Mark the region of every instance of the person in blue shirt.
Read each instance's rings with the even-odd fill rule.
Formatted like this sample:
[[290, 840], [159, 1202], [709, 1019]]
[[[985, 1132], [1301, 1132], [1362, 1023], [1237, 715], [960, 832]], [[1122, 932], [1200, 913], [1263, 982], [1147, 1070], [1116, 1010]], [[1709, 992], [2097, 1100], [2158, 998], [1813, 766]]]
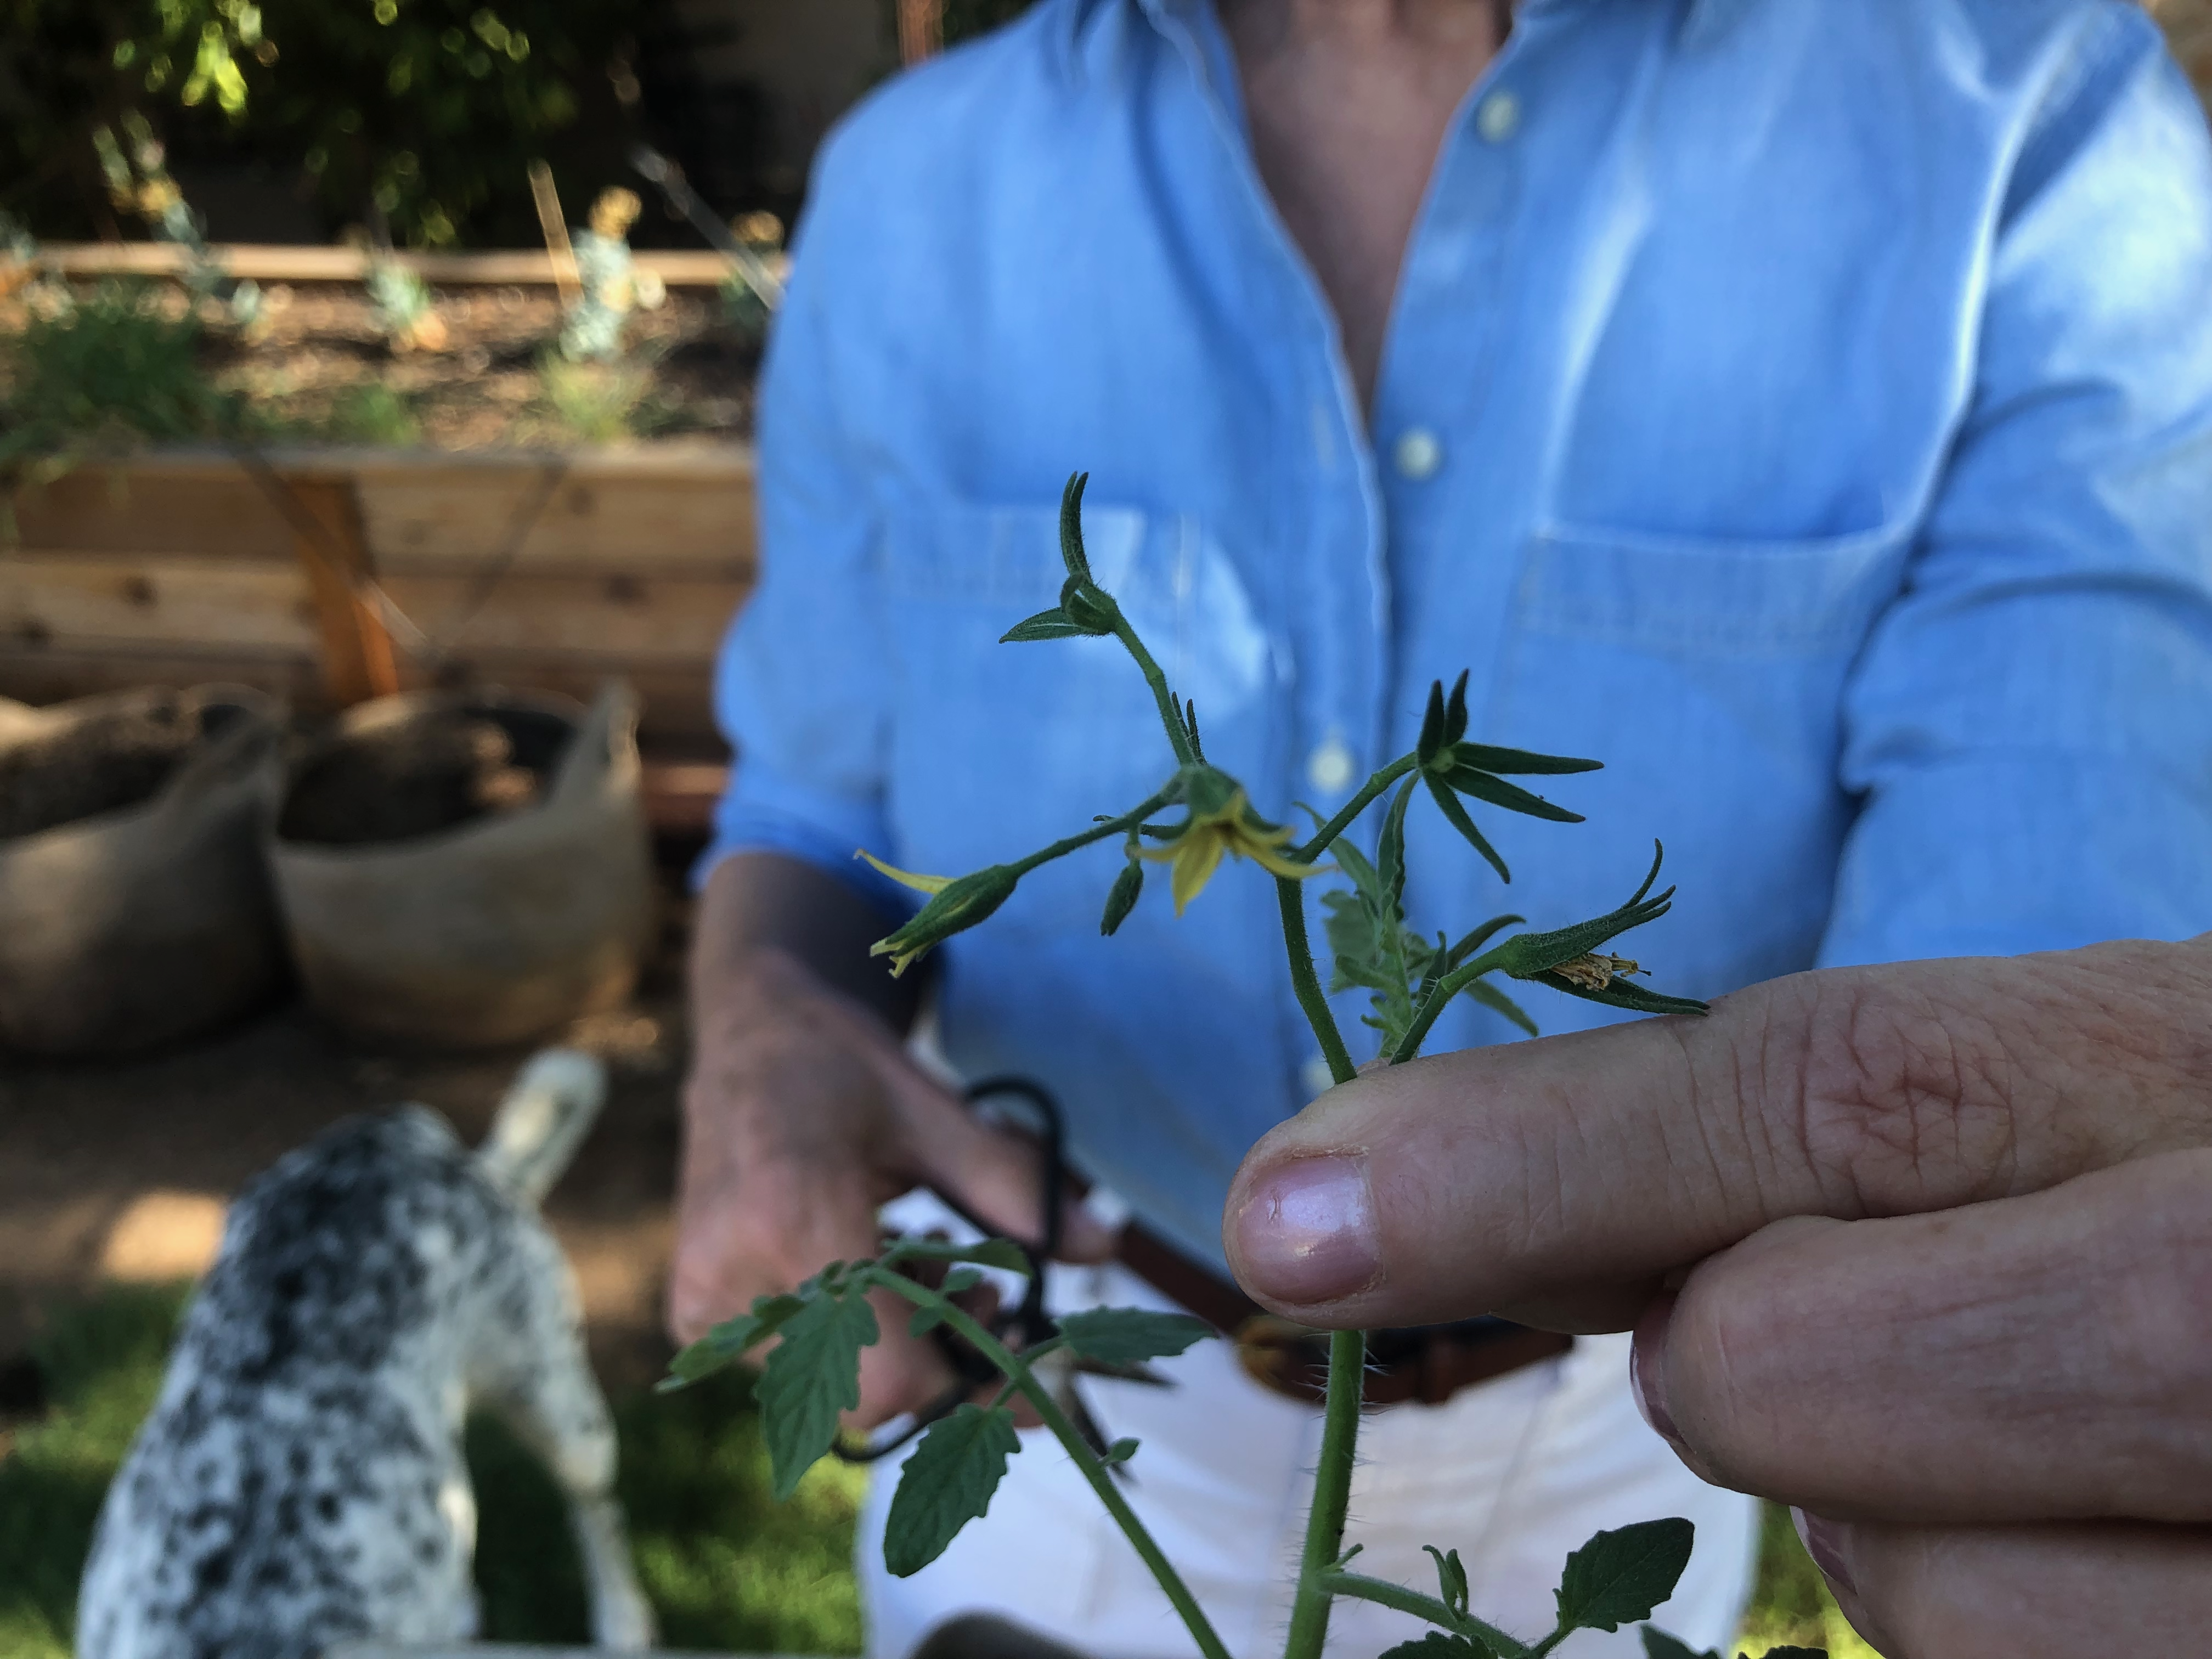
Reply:
[[[1430, 684], [1468, 668], [1474, 738], [1607, 763], [1549, 792], [1587, 823], [1485, 823], [1516, 876], [1509, 890], [1437, 819], [1415, 817], [1408, 901], [1415, 926], [1456, 931], [1507, 908], [1548, 927], [1612, 908], [1663, 839], [1681, 902], [1634, 944], [1667, 991], [1709, 997], [1805, 968], [2189, 936], [2212, 926], [2212, 145], [2151, 21], [2124, 0], [1043, 0], [1012, 27], [888, 84], [841, 126], [821, 157], [760, 400], [762, 585], [722, 659], [719, 710], [742, 759], [704, 872], [694, 988], [696, 1043], [671, 1318], [685, 1334], [873, 1241], [877, 1206], [921, 1182], [1018, 1237], [1040, 1232], [1034, 1152], [977, 1122], [903, 1045], [919, 988], [867, 957], [903, 901], [852, 855], [951, 875], [1024, 853], [1150, 795], [1166, 769], [1146, 692], [1108, 641], [999, 647], [1000, 633], [1057, 599], [1059, 489], [1081, 467], [1092, 566], [1198, 706], [1210, 752], [1273, 817], [1339, 805], [1374, 766], [1412, 748]], [[957, 1076], [1029, 1075], [1061, 1100], [1075, 1162], [1135, 1218], [1076, 1208], [1058, 1296], [1187, 1305], [1225, 1326], [1220, 1209], [1240, 1157], [1326, 1084], [1282, 970], [1272, 883], [1225, 872], [1181, 920], [1154, 894], [1109, 943], [1096, 936], [1117, 848], [1040, 871], [989, 925], [954, 941], [930, 985], [936, 1044]], [[1747, 1579], [1751, 1510], [1687, 1475], [1634, 1415], [1625, 1340], [1457, 1328], [1392, 1334], [1352, 1512], [1369, 1569], [1414, 1581], [1424, 1542], [1459, 1547], [1490, 1617], [1544, 1626], [1560, 1556], [1596, 1527], [1679, 1513], [1700, 1525], [1698, 1555], [1663, 1621], [1699, 1646], [1726, 1641]], [[1142, 1440], [1138, 1500], [1241, 1653], [1273, 1640], [1316, 1414], [1258, 1339], [1193, 1350], [1172, 1393], [1091, 1384], [1105, 1430]], [[895, 1583], [861, 1547], [872, 1654], [899, 1655], [951, 1613], [994, 1607], [1104, 1656], [1183, 1652], [1164, 1603], [1054, 1453], [1038, 1449], [937, 1567]], [[863, 1422], [923, 1407], [950, 1380], [939, 1354], [891, 1322], [863, 1370]], [[1463, 1001], [1431, 1050], [1507, 1041], [1511, 1026]], [[1413, 1633], [1363, 1607], [1338, 1622], [1346, 1650]], [[1577, 1002], [1535, 1010], [1549, 1031], [1603, 1021]], [[1565, 1652], [1634, 1652], [1626, 1634]]]

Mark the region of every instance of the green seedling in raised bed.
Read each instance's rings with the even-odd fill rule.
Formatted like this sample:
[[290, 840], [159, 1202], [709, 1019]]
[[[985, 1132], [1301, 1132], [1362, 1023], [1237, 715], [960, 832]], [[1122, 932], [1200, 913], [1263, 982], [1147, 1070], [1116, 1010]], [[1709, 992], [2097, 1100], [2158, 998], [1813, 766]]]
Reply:
[[118, 210], [137, 214], [158, 240], [183, 247], [186, 258], [183, 283], [196, 304], [211, 301], [220, 306], [232, 327], [251, 330], [264, 316], [263, 299], [256, 283], [229, 279], [206, 240], [203, 224], [166, 167], [166, 150], [143, 117], [134, 111], [126, 112], [122, 121], [129, 149], [105, 125], [94, 129], [93, 141], [112, 201]]
[[[1611, 951], [1616, 939], [1668, 913], [1674, 890], [1658, 890], [1659, 858], [1622, 906], [1553, 932], [1522, 932], [1519, 916], [1495, 917], [1458, 937], [1413, 929], [1405, 914], [1407, 820], [1416, 806], [1435, 811], [1504, 878], [1507, 866], [1469, 811], [1469, 802], [1555, 823], [1581, 819], [1510, 780], [1589, 773], [1600, 763], [1469, 742], [1466, 681], [1432, 687], [1416, 748], [1378, 771], [1308, 839], [1258, 811], [1243, 784], [1206, 759], [1195, 708], [1182, 700], [1086, 559], [1079, 518], [1085, 477], [1074, 477], [1064, 494], [1060, 538], [1066, 575], [1058, 606], [1014, 625], [1002, 642], [1029, 646], [1087, 637], [1118, 640], [1152, 690], [1173, 768], [1151, 798], [1040, 850], [954, 878], [876, 867], [929, 896], [913, 918], [873, 947], [899, 974], [943, 942], [987, 921], [1036, 868], [1099, 843], [1119, 842], [1127, 862], [1107, 895], [1101, 931], [1114, 934], [1140, 900], [1149, 865], [1164, 864], [1179, 914], [1229, 860], [1254, 863], [1275, 881], [1291, 983], [1336, 1083], [1351, 1082], [1356, 1066], [1316, 973], [1306, 924], [1304, 884], [1340, 872], [1350, 886], [1327, 897], [1336, 984], [1368, 989], [1382, 1065], [1414, 1059], [1443, 1010], [1466, 995], [1528, 1030], [1534, 1024], [1499, 981], [1530, 985], [1632, 1012], [1702, 1014], [1705, 1004], [1644, 988], [1638, 963]], [[929, 1427], [902, 1469], [888, 1516], [884, 1557], [893, 1574], [910, 1575], [939, 1557], [968, 1522], [982, 1516], [1019, 1444], [1012, 1404], [1018, 1395], [1054, 1435], [1152, 1573], [1206, 1659], [1230, 1659], [1201, 1607], [1124, 1498], [1112, 1470], [1139, 1450], [1126, 1440], [1100, 1455], [1064, 1408], [1042, 1362], [1076, 1359], [1121, 1367], [1179, 1354], [1213, 1332], [1197, 1318], [1130, 1309], [1067, 1315], [1048, 1340], [1016, 1352], [960, 1304], [985, 1267], [1028, 1272], [1023, 1249], [1002, 1239], [969, 1246], [908, 1238], [869, 1261], [833, 1263], [791, 1293], [764, 1297], [678, 1355], [669, 1385], [680, 1386], [737, 1363], [775, 1339], [756, 1388], [780, 1497], [834, 1445], [841, 1413], [859, 1405], [859, 1354], [880, 1334], [867, 1293], [884, 1291], [912, 1305], [916, 1334], [945, 1326], [985, 1357], [1005, 1380], [989, 1403], [967, 1403]], [[1344, 1331], [1331, 1337], [1323, 1435], [1285, 1659], [1320, 1659], [1334, 1599], [1361, 1599], [1403, 1611], [1435, 1627], [1384, 1659], [1541, 1659], [1579, 1630], [1613, 1631], [1644, 1620], [1671, 1595], [1691, 1556], [1692, 1524], [1671, 1518], [1598, 1534], [1565, 1563], [1553, 1631], [1527, 1644], [1475, 1616], [1457, 1553], [1433, 1547], [1439, 1588], [1434, 1595], [1352, 1571], [1344, 1538], [1362, 1404], [1365, 1336]], [[1644, 1641], [1652, 1659], [1699, 1659], [1680, 1643], [1647, 1626]], [[1376, 806], [1383, 812], [1371, 858], [1347, 837]], [[945, 1276], [933, 1288], [912, 1272], [923, 1265]]]

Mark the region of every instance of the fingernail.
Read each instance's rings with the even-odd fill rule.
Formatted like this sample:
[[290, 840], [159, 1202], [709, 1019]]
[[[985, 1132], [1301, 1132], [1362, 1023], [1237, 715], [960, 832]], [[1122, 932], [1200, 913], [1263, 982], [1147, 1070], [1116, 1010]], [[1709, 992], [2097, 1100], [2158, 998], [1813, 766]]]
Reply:
[[1790, 1513], [1797, 1533], [1807, 1553], [1827, 1580], [1840, 1605], [1849, 1616], [1859, 1593], [1850, 1567], [1848, 1547], [1840, 1524], [1794, 1508]]
[[1669, 1409], [1664, 1386], [1665, 1366], [1663, 1356], [1668, 1331], [1676, 1299], [1672, 1294], [1660, 1297], [1639, 1320], [1636, 1328], [1631, 1357], [1631, 1376], [1633, 1397], [1646, 1424], [1680, 1452], [1682, 1442]]
[[1236, 1213], [1234, 1229], [1238, 1267], [1247, 1289], [1290, 1306], [1311, 1306], [1336, 1300], [1370, 1286], [1380, 1274], [1382, 1263], [1376, 1217], [1364, 1159], [1344, 1157], [1310, 1157], [1282, 1162], [1253, 1184]]

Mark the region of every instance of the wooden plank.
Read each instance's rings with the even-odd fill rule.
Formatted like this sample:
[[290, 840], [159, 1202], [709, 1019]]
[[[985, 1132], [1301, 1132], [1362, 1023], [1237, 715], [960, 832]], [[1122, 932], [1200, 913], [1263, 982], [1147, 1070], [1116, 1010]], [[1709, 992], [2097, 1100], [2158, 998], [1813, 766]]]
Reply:
[[[289, 564], [294, 557], [294, 531], [236, 463], [226, 458], [221, 470], [180, 473], [149, 469], [134, 462], [111, 465], [87, 463], [53, 482], [25, 487], [13, 499], [16, 546], [41, 551], [209, 557], [226, 562], [255, 558]], [[0, 557], [12, 550], [0, 545]]]
[[[353, 283], [366, 280], [371, 262], [368, 251], [352, 246], [216, 245], [212, 252], [225, 272], [233, 277], [263, 282]], [[457, 253], [398, 252], [391, 257], [431, 284], [556, 286], [554, 262], [543, 249]], [[41, 245], [33, 264], [46, 272], [70, 276], [118, 275], [178, 276], [185, 268], [185, 253], [176, 245], [145, 242]], [[657, 275], [669, 286], [717, 288], [728, 278], [732, 267], [723, 255], [710, 250], [638, 250], [634, 255], [635, 269]]]
[[295, 565], [245, 561], [107, 558], [40, 553], [0, 556], [0, 638], [15, 647], [84, 651], [112, 647], [153, 649], [181, 655], [252, 656], [312, 660], [319, 650], [315, 610], [305, 574]]
[[315, 605], [326, 687], [333, 702], [342, 707], [396, 693], [400, 689], [398, 665], [386, 620], [370, 602], [366, 585], [374, 572], [359, 506], [351, 483], [319, 480], [283, 481], [271, 476], [269, 487], [288, 491], [303, 520], [295, 526], [295, 550]]
[[380, 571], [390, 574], [486, 568], [508, 552], [516, 570], [686, 574], [733, 581], [750, 580], [755, 568], [755, 502], [750, 474], [708, 480], [617, 475], [556, 465], [439, 471], [363, 471], [358, 489], [368, 538]]
[[465, 576], [406, 574], [385, 561], [380, 584], [401, 610], [447, 652], [471, 659], [494, 653], [509, 660], [563, 657], [586, 667], [605, 661], [691, 665], [708, 672], [727, 624], [745, 596], [745, 586], [732, 580], [638, 576], [626, 573], [601, 575], [548, 575], [519, 570], [504, 575], [472, 609], [478, 584]]

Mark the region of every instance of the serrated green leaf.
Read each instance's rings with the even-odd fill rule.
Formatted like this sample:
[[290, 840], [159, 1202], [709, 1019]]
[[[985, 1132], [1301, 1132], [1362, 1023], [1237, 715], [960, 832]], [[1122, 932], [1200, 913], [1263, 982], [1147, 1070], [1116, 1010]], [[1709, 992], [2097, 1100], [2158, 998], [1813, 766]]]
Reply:
[[1472, 766], [1455, 766], [1443, 780], [1454, 790], [1519, 814], [1559, 823], [1580, 823], [1587, 821], [1583, 816], [1560, 807], [1529, 792]]
[[1648, 1625], [1641, 1627], [1640, 1633], [1646, 1659], [1723, 1659], [1723, 1656], [1711, 1650], [1700, 1654], [1665, 1632]]
[[767, 1340], [805, 1305], [805, 1297], [799, 1293], [758, 1297], [750, 1311], [714, 1327], [704, 1336], [681, 1350], [671, 1362], [670, 1374], [659, 1386], [665, 1391], [688, 1386], [738, 1362], [749, 1351]]
[[1511, 999], [1486, 981], [1478, 980], [1467, 986], [1464, 994], [1480, 1005], [1504, 1017], [1530, 1037], [1540, 1036], [1540, 1031], [1532, 1018]]
[[894, 1577], [909, 1577], [938, 1559], [967, 1523], [983, 1516], [1006, 1470], [1008, 1459], [1021, 1449], [1012, 1412], [1002, 1407], [986, 1408], [964, 1402], [952, 1414], [931, 1426], [904, 1465], [886, 1518], [884, 1563]]
[[1139, 1449], [1139, 1443], [1136, 1438], [1125, 1437], [1115, 1441], [1100, 1458], [1103, 1466], [1112, 1468], [1128, 1462]]
[[1027, 1274], [1030, 1270], [1028, 1259], [1018, 1244], [1003, 1238], [963, 1245], [940, 1239], [914, 1238], [901, 1240], [885, 1253], [879, 1266], [887, 1269], [906, 1261], [926, 1261], [973, 1265]]
[[1695, 1530], [1688, 1520], [1671, 1518], [1600, 1533], [1569, 1557], [1557, 1595], [1559, 1627], [1565, 1630], [1593, 1629], [1607, 1632], [1645, 1620], [1659, 1606], [1670, 1598], [1691, 1558]]
[[1381, 1659], [1496, 1659], [1494, 1650], [1462, 1634], [1431, 1631], [1419, 1638], [1401, 1644], [1385, 1651]]
[[1605, 769], [1601, 762], [1543, 755], [1524, 750], [1469, 743], [1458, 743], [1454, 750], [1455, 763], [1494, 775], [1564, 775], [1586, 774]]
[[806, 1303], [781, 1328], [782, 1342], [769, 1356], [755, 1392], [763, 1413], [763, 1432], [771, 1459], [774, 1495], [780, 1501], [788, 1498], [811, 1466], [829, 1450], [836, 1433], [839, 1413], [859, 1405], [858, 1365], [860, 1348], [876, 1342], [880, 1331], [866, 1297], [856, 1291], [840, 1295], [825, 1294]]
[[1181, 1354], [1199, 1341], [1216, 1334], [1206, 1322], [1188, 1316], [1132, 1309], [1097, 1309], [1068, 1314], [1058, 1322], [1060, 1334], [1079, 1355], [1107, 1365], [1127, 1365]]
[[1491, 865], [1504, 883], [1511, 884], [1510, 869], [1486, 837], [1481, 833], [1447, 783], [1432, 776], [1426, 781], [1433, 801], [1455, 830]]
[[1000, 643], [1041, 642], [1088, 636], [1085, 630], [1076, 626], [1058, 606], [1025, 619], [1000, 637]]

